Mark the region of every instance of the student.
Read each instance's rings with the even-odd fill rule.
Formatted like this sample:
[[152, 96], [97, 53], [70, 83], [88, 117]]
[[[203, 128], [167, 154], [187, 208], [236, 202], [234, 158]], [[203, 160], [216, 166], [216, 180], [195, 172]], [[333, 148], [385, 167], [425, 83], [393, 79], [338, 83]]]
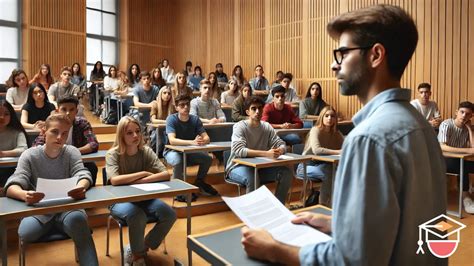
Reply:
[[44, 125], [46, 118], [56, 109], [54, 104], [50, 103], [46, 95], [46, 91], [41, 83], [32, 83], [29, 89], [27, 102], [23, 105], [22, 109], [21, 118], [21, 123], [24, 128], [31, 129], [41, 129]]
[[[209, 144], [210, 139], [203, 127], [201, 120], [195, 115], [190, 114], [190, 104], [191, 98], [186, 95], [179, 95], [175, 100], [175, 106], [178, 113], [170, 115], [166, 120], [166, 144], [183, 146], [192, 145], [204, 145]], [[187, 165], [200, 165], [194, 185], [198, 186], [201, 194], [212, 196], [218, 195], [218, 192], [210, 185], [205, 182], [205, 178], [212, 162], [211, 158], [207, 152], [199, 152], [186, 155]], [[183, 168], [183, 156], [181, 153], [165, 148], [164, 155], [167, 162], [173, 166], [173, 178], [183, 179], [183, 171], [187, 170]], [[175, 198], [179, 201], [185, 202], [186, 198], [182, 195]], [[198, 196], [193, 195], [193, 201]]]
[[158, 87], [160, 89], [166, 85], [166, 81], [163, 78], [161, 73], [161, 69], [157, 67], [158, 68], [154, 68], [151, 72], [151, 79], [152, 85], [154, 85]]
[[163, 78], [167, 83], [172, 83], [174, 79], [174, 72], [173, 68], [170, 67], [168, 59], [163, 59], [162, 61], [162, 65], [161, 70]]
[[37, 73], [29, 82], [30, 84], [33, 83], [40, 83], [44, 87], [46, 91], [48, 91], [50, 86], [54, 83], [54, 81], [51, 74], [51, 70], [49, 64], [42, 64], [39, 69]]
[[155, 101], [152, 102], [151, 111], [151, 122], [155, 124], [165, 124], [167, 117], [172, 114], [176, 112], [173, 95], [172, 95], [170, 85], [165, 87], [161, 88]]
[[236, 80], [239, 87], [241, 87], [245, 84], [243, 83], [247, 83], [247, 81], [243, 73], [243, 70], [241, 66], [240, 65], [236, 65], [233, 70], [232, 73], [232, 79]]
[[256, 95], [262, 97], [265, 101], [270, 91], [269, 83], [267, 79], [263, 76], [264, 72], [263, 68], [260, 64], [255, 67], [255, 77], [250, 80], [249, 82], [255, 96]]
[[108, 74], [105, 78], [104, 76], [104, 90], [110, 93], [110, 92], [114, 92], [118, 89], [120, 84], [119, 83], [118, 75], [116, 66], [113, 65], [109, 67]]
[[[170, 177], [165, 166], [160, 161], [152, 149], [144, 144], [144, 140], [139, 122], [131, 117], [125, 116], [120, 121], [118, 125], [116, 139], [114, 145], [106, 154], [106, 169], [108, 180], [113, 186], [136, 184], [151, 183], [169, 180]], [[126, 265], [145, 265], [146, 254], [149, 249], [156, 250], [169, 232], [176, 220], [176, 215], [173, 209], [169, 205], [158, 199], [152, 199], [138, 202], [134, 202], [118, 203], [110, 206], [111, 215], [126, 221], [129, 229], [129, 238], [130, 244], [124, 249], [124, 256]], [[151, 230], [144, 236], [146, 225], [149, 218], [158, 221]]]
[[151, 77], [150, 73], [146, 71], [142, 71], [139, 76], [140, 78], [140, 83], [134, 88], [133, 93], [133, 98], [134, 106], [139, 107], [152, 107], [151, 102], [155, 100], [159, 92], [159, 89], [155, 86], [151, 84]]
[[185, 64], [185, 68], [184, 71], [186, 75], [188, 78], [188, 80], [190, 76], [194, 75], [193, 69], [192, 66], [193, 66], [191, 61], [187, 61]]
[[133, 90], [131, 86], [130, 88], [129, 81], [127, 74], [123, 71], [119, 70], [118, 72], [119, 86], [118, 90], [114, 93], [117, 95], [124, 96], [134, 91]]
[[[25, 130], [18, 119], [12, 106], [10, 103], [4, 100], [0, 100], [0, 157], [18, 157], [28, 148], [27, 137]], [[0, 187], [3, 187], [7, 180], [14, 172], [16, 167], [2, 167], [0, 170]]]
[[418, 87], [418, 94], [419, 98], [415, 99], [410, 102], [423, 116], [434, 128], [438, 128], [442, 120], [437, 104], [433, 101], [429, 100], [431, 96], [431, 85], [428, 83], [421, 83]]
[[105, 71], [103, 69], [103, 65], [101, 61], [97, 61], [94, 65], [94, 67], [90, 74], [89, 80], [93, 83], [92, 84], [89, 88], [89, 103], [92, 110], [96, 110], [99, 115], [101, 111], [100, 109], [99, 111], [99, 107], [103, 102], [103, 98], [99, 90], [99, 101], [98, 99], [99, 106], [96, 106], [96, 94], [99, 87], [103, 85], [103, 81], [106, 75]]
[[208, 79], [207, 79], [210, 83], [211, 89], [210, 87], [211, 92], [210, 93], [210, 97], [219, 101], [222, 93], [222, 90], [218, 85], [217, 77], [215, 73], [214, 72], [210, 72], [208, 75]]
[[228, 82], [228, 78], [226, 74], [227, 73], [224, 73], [223, 67], [222, 63], [217, 63], [215, 67], [216, 67], [216, 71], [215, 72], [218, 84], [219, 83], [226, 83]]
[[141, 74], [140, 68], [138, 64], [131, 64], [129, 68], [128, 73], [129, 86], [133, 89], [136, 85], [140, 83], [140, 72]]
[[[446, 152], [463, 153], [474, 154], [474, 137], [471, 120], [474, 109], [472, 102], [467, 101], [460, 103], [456, 112], [455, 118], [450, 118], [442, 122], [439, 129], [438, 138], [442, 150]], [[469, 191], [470, 186], [469, 173], [474, 174], [474, 162], [465, 160], [464, 163], [463, 173], [464, 177], [463, 184], [463, 193], [462, 193], [464, 208], [467, 213], [474, 214], [474, 203]], [[447, 170], [447, 172], [460, 174], [460, 159], [452, 158], [445, 158]]]
[[252, 95], [252, 91], [250, 86], [249, 83], [244, 83], [241, 90], [241, 94], [236, 98], [232, 105], [232, 118], [234, 122], [239, 122], [239, 121], [247, 119], [247, 115], [244, 108], [244, 102]]
[[310, 118], [308, 119], [316, 119], [319, 115], [321, 111], [327, 104], [322, 98], [322, 92], [321, 85], [317, 82], [312, 82], [308, 88], [305, 98], [299, 105], [299, 117], [302, 119]]
[[72, 75], [72, 71], [70, 67], [66, 66], [65, 66], [61, 68], [60, 73], [60, 80], [51, 86], [49, 91], [48, 92], [48, 98], [50, 102], [56, 105], [57, 105], [57, 100], [61, 97], [68, 95], [77, 96], [80, 90], [78, 86], [70, 82], [70, 79]]
[[184, 72], [178, 72], [176, 76], [176, 78], [174, 82], [174, 86], [172, 88], [173, 97], [177, 97], [177, 95], [183, 94], [188, 96], [193, 97], [193, 90], [189, 87], [187, 85], [187, 80], [186, 76]]
[[[98, 151], [99, 144], [90, 124], [84, 117], [77, 115], [79, 102], [76, 96], [66, 95], [58, 99], [58, 111], [60, 114], [67, 115], [72, 122], [71, 128], [68, 133], [66, 144], [72, 145], [78, 149], [81, 154], [86, 154], [93, 153]], [[91, 185], [95, 187], [98, 169], [95, 162], [85, 162], [84, 165], [90, 172], [92, 177], [92, 181]], [[44, 144], [46, 140], [46, 136], [44, 134], [40, 134], [35, 140], [33, 146], [39, 146]]]
[[[301, 101], [297, 94], [295, 89], [289, 85], [292, 83], [293, 75], [290, 73], [285, 73], [282, 78], [281, 85], [285, 90], [285, 101], [290, 104], [292, 103], [299, 102]], [[272, 95], [268, 95], [267, 102], [272, 102]]]
[[[303, 155], [340, 155], [344, 138], [341, 132], [337, 130], [337, 111], [331, 106], [325, 106], [322, 110], [316, 125], [312, 127], [306, 139]], [[333, 179], [332, 181], [332, 164], [310, 161], [306, 167], [306, 177], [312, 180], [322, 180], [319, 202], [326, 206], [330, 206]], [[304, 166], [302, 163], [298, 165], [297, 174], [300, 177], [304, 178]]]
[[221, 108], [220, 103], [215, 99], [211, 97], [211, 83], [206, 78], [200, 82], [200, 88], [201, 96], [196, 98], [191, 101], [191, 107], [190, 114], [198, 116], [203, 123], [212, 123], [210, 124], [226, 122], [226, 118], [224, 113]]
[[[303, 127], [303, 123], [299, 117], [295, 114], [292, 108], [289, 104], [285, 104], [285, 88], [282, 86], [278, 86], [272, 89], [273, 102], [268, 104], [264, 107], [262, 120], [268, 122], [273, 128], [278, 129], [295, 129]], [[301, 143], [301, 137], [297, 134], [293, 133], [291, 134], [283, 135], [281, 138], [289, 145]]]
[[70, 80], [71, 83], [77, 85], [80, 89], [82, 95], [84, 91], [85, 93], [86, 85], [86, 79], [82, 73], [80, 64], [78, 63], [74, 63], [71, 68], [72, 70], [72, 76]]
[[21, 69], [14, 69], [11, 74], [9, 78], [6, 82], [8, 89], [6, 93], [6, 100], [15, 108], [21, 108], [24, 103], [26, 103], [28, 94], [28, 87], [29, 85], [27, 76], [25, 72]]
[[[44, 197], [43, 193], [35, 191], [38, 177], [52, 179], [77, 178], [76, 187], [68, 192], [69, 196], [76, 200], [80, 200], [86, 198], [86, 190], [91, 186], [92, 182], [90, 173], [83, 165], [80, 154], [77, 148], [65, 144], [71, 125], [69, 118], [65, 115], [56, 114], [51, 116], [46, 120], [44, 129], [45, 145], [29, 149], [23, 153], [19, 160], [16, 171], [8, 180], [5, 189], [7, 197], [23, 201], [30, 205], [37, 203]], [[84, 210], [80, 209], [60, 213], [31, 216], [22, 219], [18, 229], [19, 238], [26, 243], [31, 243], [50, 233], [52, 229], [62, 231], [72, 238], [75, 244], [80, 265], [98, 265], [98, 261], [94, 243], [88, 223], [87, 216]]]
[[231, 106], [235, 100], [239, 95], [239, 86], [237, 85], [237, 81], [230, 79], [227, 85], [225, 90], [221, 95], [221, 104], [224, 105]]
[[418, 238], [418, 226], [446, 212], [446, 181], [444, 160], [431, 126], [409, 105], [411, 90], [400, 89], [400, 79], [416, 47], [418, 33], [413, 19], [399, 7], [387, 5], [376, 5], [342, 14], [331, 20], [327, 26], [328, 32], [340, 45], [333, 53], [335, 60], [331, 66], [336, 75], [342, 95], [356, 95], [364, 106], [352, 119], [356, 126], [345, 139], [335, 180], [332, 217], [308, 212], [298, 214], [292, 222], [307, 224], [327, 233], [332, 233], [332, 239], [322, 243], [306, 245], [300, 248], [283, 244], [274, 240], [266, 231], [243, 228], [243, 246], [249, 256], [274, 263], [310, 265], [447, 265], [449, 260], [438, 258], [430, 254], [416, 254]]
[[202, 73], [202, 70], [200, 66], [196, 66], [194, 69], [194, 74], [189, 76], [188, 77], [189, 83], [190, 83], [193, 90], [199, 90], [200, 85], [199, 84], [201, 80], [205, 78]]
[[278, 70], [275, 75], [275, 80], [272, 82], [271, 87], [273, 88], [279, 85], [281, 85], [281, 82], [283, 78], [284, 72], [280, 70]]
[[[240, 121], [233, 126], [231, 152], [226, 169], [226, 174], [233, 180], [246, 186], [247, 193], [251, 192], [256, 189], [254, 181], [254, 168], [243, 165], [239, 165], [233, 162], [233, 158], [260, 157], [277, 158], [286, 152], [286, 147], [284, 142], [277, 135], [275, 131], [270, 124], [261, 120], [263, 112], [264, 101], [260, 97], [252, 96], [245, 101], [245, 108], [248, 119]], [[274, 180], [278, 183], [275, 194], [278, 199], [284, 204], [291, 185], [292, 173], [288, 167], [284, 166], [265, 168], [258, 170], [259, 181], [263, 184]]]

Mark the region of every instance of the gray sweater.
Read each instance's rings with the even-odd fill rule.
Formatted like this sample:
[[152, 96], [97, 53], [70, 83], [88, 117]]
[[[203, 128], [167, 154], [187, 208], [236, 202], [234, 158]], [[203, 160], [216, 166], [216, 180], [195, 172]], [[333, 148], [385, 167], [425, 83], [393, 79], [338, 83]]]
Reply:
[[231, 140], [231, 153], [229, 157], [226, 169], [226, 173], [228, 173], [237, 165], [233, 161], [234, 158], [245, 158], [249, 149], [256, 150], [262, 150], [266, 151], [272, 148], [277, 148], [281, 147], [286, 150], [285, 142], [278, 137], [275, 131], [268, 122], [262, 121], [258, 127], [250, 127], [248, 120], [243, 120], [233, 125], [233, 132]]
[[0, 151], [16, 150], [17, 154], [16, 156], [20, 156], [21, 153], [27, 149], [27, 141], [25, 136], [22, 132], [9, 128], [2, 132], [0, 132]]

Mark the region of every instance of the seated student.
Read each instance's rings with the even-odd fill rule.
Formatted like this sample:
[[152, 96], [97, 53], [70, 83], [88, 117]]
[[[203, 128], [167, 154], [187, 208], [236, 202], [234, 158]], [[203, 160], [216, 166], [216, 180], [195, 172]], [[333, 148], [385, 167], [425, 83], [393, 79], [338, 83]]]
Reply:
[[[273, 102], [268, 104], [264, 107], [262, 120], [270, 123], [273, 128], [278, 129], [294, 129], [303, 127], [303, 123], [299, 117], [295, 114], [292, 108], [289, 104], [285, 104], [285, 88], [282, 86], [278, 86], [274, 88], [273, 87], [272, 92]], [[289, 145], [293, 145], [296, 144], [301, 143], [301, 139], [299, 135], [293, 133], [291, 134], [284, 135], [280, 137]]]
[[128, 70], [127, 76], [129, 83], [129, 87], [133, 88], [140, 83], [140, 72], [141, 74], [140, 68], [138, 64], [131, 64]]
[[50, 86], [54, 83], [54, 81], [51, 74], [50, 66], [47, 64], [42, 64], [40, 67], [40, 68], [37, 73], [29, 82], [30, 84], [33, 83], [40, 83], [44, 87], [46, 91], [48, 91]]
[[[76, 187], [68, 192], [69, 196], [76, 200], [85, 199], [86, 191], [92, 184], [91, 175], [82, 162], [80, 153], [77, 148], [65, 144], [71, 125], [70, 119], [66, 115], [56, 114], [48, 117], [45, 123], [44, 133], [46, 141], [44, 145], [26, 150], [20, 157], [16, 171], [8, 180], [5, 189], [7, 197], [23, 201], [30, 205], [37, 203], [44, 197], [43, 193], [35, 191], [38, 177], [52, 179], [77, 178]], [[81, 209], [58, 213], [32, 216], [22, 219], [18, 229], [19, 238], [28, 243], [33, 242], [50, 233], [52, 229], [62, 231], [72, 238], [76, 246], [80, 265], [98, 265], [98, 261], [94, 243], [85, 211]]]
[[191, 101], [191, 107], [190, 114], [195, 115], [199, 117], [203, 123], [212, 123], [210, 124], [217, 123], [226, 122], [226, 118], [224, 113], [221, 108], [220, 103], [215, 99], [211, 97], [211, 86], [210, 82], [206, 79], [205, 79], [200, 82], [200, 88], [201, 96], [196, 98]]
[[61, 97], [65, 96], [66, 95], [77, 96], [80, 90], [80, 88], [76, 85], [70, 82], [71, 77], [72, 75], [72, 71], [70, 67], [66, 66], [65, 66], [61, 68], [60, 73], [60, 80], [51, 86], [48, 92], [48, 98], [50, 102], [56, 105], [57, 105], [57, 100]]
[[156, 86], [160, 89], [166, 85], [166, 82], [163, 78], [161, 73], [161, 69], [157, 67], [151, 71], [151, 83]]
[[6, 82], [8, 89], [6, 93], [6, 100], [15, 108], [21, 108], [24, 103], [26, 103], [28, 94], [28, 87], [29, 85], [27, 76], [24, 70], [20, 69], [14, 69], [11, 74], [9, 78]]
[[168, 59], [163, 59], [162, 61], [162, 65], [161, 70], [163, 78], [168, 84], [173, 82], [174, 78], [175, 80], [174, 69], [170, 67]]
[[[170, 115], [166, 120], [166, 143], [172, 145], [178, 145], [182, 146], [191, 145], [207, 145], [210, 141], [209, 137], [203, 127], [201, 120], [197, 116], [190, 114], [190, 104], [191, 98], [186, 95], [179, 95], [175, 100], [175, 106], [178, 113]], [[199, 165], [199, 169], [197, 175], [195, 184], [199, 189], [202, 194], [214, 196], [219, 194], [211, 185], [207, 184], [204, 180], [211, 165], [213, 159], [205, 152], [197, 152], [199, 153], [186, 154], [187, 165]], [[167, 162], [173, 166], [173, 178], [183, 179], [183, 171], [187, 170], [183, 168], [183, 158], [181, 153], [165, 148], [164, 155]], [[185, 202], [186, 200], [185, 196], [178, 196], [176, 200]]]
[[281, 82], [283, 78], [284, 72], [280, 70], [278, 70], [275, 75], [275, 80], [272, 82], [271, 87], [273, 88], [279, 85], [281, 85]]
[[222, 88], [218, 85], [217, 77], [215, 73], [214, 72], [210, 72], [207, 79], [209, 82], [211, 87], [210, 90], [210, 97], [219, 101], [221, 97], [222, 92], [223, 92]]
[[113, 66], [110, 66], [108, 71], [108, 75], [104, 77], [104, 90], [108, 92], [115, 92], [118, 88], [119, 90], [120, 83], [119, 85], [119, 80], [116, 66], [112, 65]]
[[47, 92], [41, 83], [32, 83], [29, 89], [27, 102], [22, 106], [21, 123], [24, 128], [33, 129], [40, 129], [44, 126], [44, 122], [49, 115], [56, 109], [54, 104], [50, 103], [46, 95]]
[[185, 67], [184, 71], [187, 77], [189, 77], [193, 75], [194, 74], [192, 66], [193, 66], [192, 62], [190, 61], [186, 61], [185, 66]]
[[239, 87], [236, 80], [230, 79], [227, 85], [225, 90], [221, 95], [221, 104], [224, 105], [231, 106], [235, 100], [239, 95]]
[[[152, 149], [144, 144], [144, 140], [139, 122], [131, 117], [125, 115], [120, 121], [117, 127], [117, 132], [115, 144], [106, 154], [106, 169], [108, 180], [114, 186], [121, 185], [151, 183], [168, 180], [170, 177], [165, 166], [160, 161]], [[110, 206], [111, 215], [126, 221], [129, 229], [129, 238], [130, 244], [124, 249], [124, 256], [126, 265], [145, 265], [145, 259], [148, 249], [156, 250], [169, 232], [176, 220], [176, 215], [173, 209], [161, 200], [157, 199], [152, 199], [138, 202], [134, 202], [118, 203]], [[148, 218], [157, 220], [156, 224], [148, 233], [144, 238], [144, 234]]]
[[175, 113], [176, 111], [174, 104], [174, 100], [173, 96], [171, 92], [171, 86], [167, 86], [162, 88], [161, 88], [155, 101], [152, 102], [151, 113], [151, 117], [150, 121], [155, 124], [165, 124], [167, 117], [171, 114]]
[[[27, 141], [27, 135], [23, 127], [18, 119], [12, 106], [10, 103], [4, 100], [0, 100], [0, 157], [18, 157], [28, 148]], [[0, 167], [0, 187], [3, 187], [7, 180], [14, 172], [16, 167]]]
[[[288, 103], [299, 102], [300, 100], [294, 88], [290, 86], [291, 82], [292, 82], [293, 76], [291, 73], [285, 73], [280, 84], [285, 90], [285, 101]], [[268, 95], [267, 102], [272, 102], [272, 95]]]
[[[285, 143], [278, 137], [275, 131], [270, 124], [261, 120], [263, 111], [264, 102], [259, 96], [252, 96], [245, 101], [245, 108], [248, 118], [237, 123], [233, 126], [231, 153], [226, 168], [226, 172], [230, 179], [245, 185], [248, 193], [256, 189], [254, 181], [254, 168], [248, 166], [235, 164], [232, 159], [236, 158], [257, 157], [259, 156], [272, 158], [276, 158], [285, 153], [286, 149]], [[292, 176], [292, 172], [287, 166], [279, 166], [277, 167], [265, 168], [258, 170], [260, 183], [266, 183], [272, 181], [277, 181], [278, 185], [275, 194], [278, 199], [284, 204], [291, 185]]]
[[193, 90], [199, 90], [200, 85], [199, 85], [201, 80], [205, 78], [202, 73], [202, 70], [200, 66], [196, 66], [194, 69], [194, 74], [188, 75], [188, 77], [189, 83], [190, 83]]
[[436, 102], [429, 100], [431, 95], [431, 85], [428, 83], [422, 83], [418, 85], [418, 93], [419, 98], [415, 99], [410, 102], [425, 118], [434, 128], [438, 128], [442, 120], [441, 115], [437, 106]]
[[246, 99], [250, 98], [251, 94], [252, 96], [252, 91], [250, 86], [249, 83], [244, 83], [244, 85], [242, 86], [240, 95], [236, 98], [232, 105], [232, 118], [234, 122], [236, 122], [247, 119], [248, 117], [245, 111], [244, 107], [244, 103]]
[[260, 64], [255, 67], [255, 77], [251, 79], [250, 79], [249, 83], [253, 91], [253, 94], [262, 97], [262, 99], [266, 100], [270, 92], [270, 88], [268, 80], [263, 76], [264, 72], [263, 68]]
[[103, 85], [103, 81], [106, 75], [105, 71], [103, 69], [103, 65], [101, 61], [97, 61], [94, 65], [93, 69], [90, 73], [89, 79], [92, 84], [89, 88], [89, 104], [92, 109], [92, 110], [96, 110], [96, 111], [99, 115], [101, 111], [99, 107], [103, 102], [103, 96], [101, 96], [101, 92], [99, 90], [98, 96], [99, 94], [99, 98], [98, 100], [99, 106], [96, 106], [96, 94], [99, 87]]
[[[344, 138], [341, 132], [337, 130], [337, 111], [331, 106], [325, 106], [322, 110], [316, 125], [312, 127], [307, 137], [303, 153], [303, 155], [317, 155], [321, 154], [338, 155], [340, 154]], [[319, 203], [328, 206], [331, 199], [332, 189], [332, 164], [310, 161], [312, 162], [307, 163], [306, 172], [307, 177], [312, 180], [323, 180], [322, 184]], [[299, 163], [297, 170], [297, 175], [303, 178], [304, 176], [304, 165]]]
[[[450, 118], [442, 122], [439, 129], [438, 138], [442, 150], [446, 152], [465, 153], [474, 154], [474, 136], [471, 123], [471, 119], [474, 109], [472, 102], [467, 101], [460, 103], [456, 112], [456, 118]], [[463, 198], [464, 208], [467, 213], [474, 214], [474, 203], [469, 192], [470, 185], [469, 178], [469, 173], [474, 174], [474, 162], [470, 161], [465, 161], [463, 171], [464, 169], [463, 192]], [[460, 174], [460, 166], [459, 159], [453, 158], [446, 158], [447, 172]]]
[[216, 71], [215, 72], [218, 84], [219, 83], [224, 83], [224, 84], [228, 82], [228, 78], [226, 73], [224, 73], [223, 68], [223, 67], [222, 63], [217, 63], [215, 67], [216, 67]]
[[247, 81], [243, 73], [243, 70], [241, 66], [240, 65], [236, 65], [233, 70], [232, 73], [232, 79], [234, 79], [237, 83], [238, 86], [241, 87], [246, 83], [247, 83]]
[[[151, 77], [150, 73], [146, 71], [142, 71], [139, 76], [140, 76], [140, 83], [135, 86], [133, 90], [133, 100], [134, 106], [139, 108], [148, 107], [152, 108], [152, 103], [157, 97], [159, 92], [159, 88], [151, 84]], [[131, 116], [135, 117], [137, 120], [141, 121], [142, 125], [143, 125], [150, 120], [150, 111], [146, 110], [139, 111], [135, 109]]]
[[306, 95], [304, 100], [300, 102], [299, 107], [299, 116], [301, 119], [310, 118], [314, 119], [318, 117], [321, 111], [327, 104], [322, 98], [322, 92], [321, 85], [317, 82], [313, 82], [308, 88]]
[[193, 91], [187, 84], [187, 80], [186, 76], [184, 72], [179, 72], [176, 74], [176, 78], [174, 82], [174, 86], [172, 88], [173, 97], [178, 97], [176, 96], [180, 94], [189, 95], [187, 96], [193, 97]]
[[[93, 153], [98, 151], [99, 144], [90, 124], [85, 118], [77, 115], [79, 102], [77, 98], [69, 94], [58, 99], [58, 112], [62, 114], [67, 115], [72, 122], [71, 128], [66, 140], [66, 144], [75, 146], [79, 150], [81, 154], [86, 154]], [[91, 185], [95, 187], [98, 169], [95, 162], [85, 162], [84, 165], [90, 172], [92, 177], [92, 181]], [[39, 146], [45, 144], [46, 139], [46, 135], [40, 134], [35, 140], [33, 146]]]
[[81, 94], [86, 91], [87, 81], [85, 77], [82, 73], [80, 64], [76, 62], [75, 64], [74, 62], [71, 68], [72, 70], [72, 76], [70, 82], [76, 85], [80, 88]]

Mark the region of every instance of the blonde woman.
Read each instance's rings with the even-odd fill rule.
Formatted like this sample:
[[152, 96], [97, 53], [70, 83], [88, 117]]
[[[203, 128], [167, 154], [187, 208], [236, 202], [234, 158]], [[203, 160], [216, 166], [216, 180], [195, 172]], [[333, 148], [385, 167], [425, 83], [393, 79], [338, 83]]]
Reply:
[[167, 117], [172, 113], [176, 112], [174, 104], [174, 98], [171, 91], [171, 87], [167, 86], [162, 88], [161, 89], [156, 99], [157, 100], [152, 102], [151, 115], [151, 122], [157, 124], [165, 124]]
[[[169, 180], [170, 176], [167, 171], [166, 167], [161, 163], [156, 155], [151, 148], [145, 145], [139, 122], [130, 116], [124, 116], [118, 124], [116, 139], [114, 145], [106, 154], [106, 169], [108, 180], [113, 186], [146, 183], [150, 183]], [[137, 202], [118, 203], [110, 206], [111, 215], [122, 220], [126, 221], [129, 227], [129, 239], [130, 243], [124, 251], [125, 262], [129, 265], [145, 265], [144, 259], [148, 250], [157, 248], [171, 229], [176, 219], [176, 215], [173, 209], [161, 200], [157, 199], [153, 199]], [[152, 229], [144, 236], [146, 224], [149, 219], [158, 221]]]
[[187, 85], [187, 79], [185, 73], [181, 71], [176, 74], [176, 77], [173, 88], [172, 89], [173, 98], [175, 98], [179, 95], [187, 95], [193, 98], [193, 93], [192, 89], [188, 86]]
[[[303, 155], [317, 155], [321, 154], [334, 155], [340, 155], [344, 138], [341, 132], [337, 130], [337, 112], [333, 107], [328, 105], [322, 109], [316, 125], [312, 127], [306, 141]], [[307, 177], [312, 180], [321, 180], [323, 181], [321, 189], [320, 202], [322, 204], [328, 205], [331, 197], [332, 181], [332, 165], [330, 164], [318, 162], [312, 162], [307, 165]], [[304, 177], [304, 168], [303, 164], [299, 164], [297, 171], [297, 176]]]

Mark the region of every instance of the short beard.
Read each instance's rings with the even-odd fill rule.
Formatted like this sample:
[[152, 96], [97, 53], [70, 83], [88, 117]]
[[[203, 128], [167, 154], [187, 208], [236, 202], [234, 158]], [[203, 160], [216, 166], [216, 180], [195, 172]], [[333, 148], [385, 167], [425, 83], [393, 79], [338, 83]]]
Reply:
[[341, 95], [349, 96], [356, 95], [360, 95], [364, 93], [367, 89], [372, 78], [372, 73], [370, 73], [368, 65], [364, 62], [360, 62], [350, 74], [338, 76], [337, 78], [342, 78], [342, 82], [339, 83]]

